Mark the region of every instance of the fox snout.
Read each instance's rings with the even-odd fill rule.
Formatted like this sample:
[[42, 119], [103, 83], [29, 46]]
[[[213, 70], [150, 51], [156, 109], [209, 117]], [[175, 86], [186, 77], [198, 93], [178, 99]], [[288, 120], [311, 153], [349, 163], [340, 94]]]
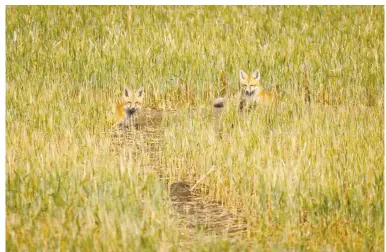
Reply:
[[130, 106], [131, 107], [127, 107], [125, 110], [128, 117], [132, 116], [138, 109], [138, 107]]
[[245, 95], [250, 96], [254, 95], [256, 92], [256, 88], [250, 87], [246, 87], [248, 88], [244, 88], [244, 90], [243, 90], [245, 94]]
[[254, 94], [255, 92], [255, 90], [245, 90], [246, 95], [250, 96]]

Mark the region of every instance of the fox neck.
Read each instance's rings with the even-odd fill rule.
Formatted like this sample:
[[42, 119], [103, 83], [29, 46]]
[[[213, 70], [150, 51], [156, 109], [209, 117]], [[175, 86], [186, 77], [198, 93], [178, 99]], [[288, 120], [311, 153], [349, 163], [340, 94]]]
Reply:
[[117, 104], [116, 107], [116, 118], [118, 121], [124, 118], [125, 118], [124, 107], [123, 109], [123, 104]]
[[262, 86], [258, 86], [256, 89], [255, 94], [255, 96], [258, 96], [256, 97], [264, 95], [265, 92], [263, 87]]
[[264, 96], [265, 92], [266, 91], [262, 88], [261, 88], [257, 90], [255, 94], [256, 97]]

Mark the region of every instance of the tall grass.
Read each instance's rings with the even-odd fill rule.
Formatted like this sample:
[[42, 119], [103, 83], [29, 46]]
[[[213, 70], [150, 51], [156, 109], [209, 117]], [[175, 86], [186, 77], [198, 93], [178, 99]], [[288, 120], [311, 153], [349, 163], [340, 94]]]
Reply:
[[[274, 6], [200, 7], [129, 6], [125, 7], [43, 6], [8, 6], [6, 10], [6, 104], [7, 224], [6, 237], [8, 250], [64, 249], [99, 250], [157, 250], [179, 248], [184, 243], [192, 250], [237, 249], [383, 250], [384, 236], [383, 118], [384, 52], [384, 8], [371, 6], [299, 7]], [[213, 99], [223, 93], [231, 97], [238, 92], [238, 72], [240, 68], [249, 71], [259, 68], [265, 86], [270, 89], [276, 86], [280, 89], [283, 103], [276, 107], [260, 107], [251, 113], [238, 113], [236, 104], [229, 104], [219, 119], [198, 113], [177, 113], [167, 118], [163, 135], [162, 154], [154, 168], [148, 167], [149, 153], [134, 153], [132, 146], [124, 144], [114, 152], [111, 137], [106, 134], [113, 120], [113, 104], [121, 94], [124, 85], [146, 88], [146, 107], [178, 109], [211, 106]], [[171, 182], [182, 180], [194, 182], [215, 167], [199, 184], [209, 186], [209, 197], [221, 201], [231, 211], [237, 209], [248, 225], [247, 234], [235, 244], [224, 235], [215, 236], [197, 231], [194, 239], [185, 235], [191, 231], [180, 225], [171, 205], [164, 181], [159, 179], [160, 173]], [[306, 85], [310, 90], [312, 105], [303, 103]]]

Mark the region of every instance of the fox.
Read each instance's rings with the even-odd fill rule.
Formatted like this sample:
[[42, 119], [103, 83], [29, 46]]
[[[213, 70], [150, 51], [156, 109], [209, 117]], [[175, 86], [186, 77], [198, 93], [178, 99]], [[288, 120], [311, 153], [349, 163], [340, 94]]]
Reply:
[[271, 104], [275, 102], [278, 98], [277, 92], [270, 92], [266, 91], [260, 82], [260, 74], [259, 70], [255, 70], [250, 76], [245, 71], [241, 70], [240, 71], [239, 75], [240, 79], [240, 85], [241, 89], [240, 98], [240, 109], [242, 110], [245, 106], [249, 105], [264, 104]]
[[121, 99], [116, 103], [115, 110], [116, 118], [116, 122], [114, 125], [124, 126], [128, 126], [132, 120], [138, 113], [142, 108], [144, 96], [145, 96], [144, 88], [142, 87], [134, 91], [130, 90], [129, 88], [125, 86], [123, 91], [123, 95]]
[[[239, 105], [239, 109], [242, 110], [247, 106], [254, 106], [258, 104], [271, 104], [278, 100], [278, 94], [275, 92], [270, 92], [266, 91], [260, 82], [260, 74], [259, 70], [255, 70], [250, 76], [244, 70], [240, 70], [239, 75], [240, 82]], [[223, 97], [217, 97], [214, 102], [214, 108], [219, 109], [224, 107], [227, 99]]]

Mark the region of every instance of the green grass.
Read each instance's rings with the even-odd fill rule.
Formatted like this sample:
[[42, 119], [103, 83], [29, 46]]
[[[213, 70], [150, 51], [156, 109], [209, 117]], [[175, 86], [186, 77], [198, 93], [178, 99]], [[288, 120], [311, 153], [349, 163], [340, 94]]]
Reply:
[[[6, 10], [6, 145], [7, 250], [77, 249], [82, 250], [154, 250], [188, 248], [192, 250], [236, 250], [240, 249], [271, 250], [331, 250], [382, 251], [384, 247], [384, 138], [383, 134], [384, 124], [384, 10], [382, 6], [345, 7], [277, 7], [273, 6], [227, 7], [133, 7], [47, 7], [8, 6]], [[234, 96], [238, 90], [238, 71], [260, 69], [262, 81], [268, 89], [278, 86], [282, 94], [282, 105], [275, 107], [260, 107], [250, 114], [237, 113], [236, 104], [229, 104], [219, 120], [193, 112], [173, 114], [166, 118], [161, 157], [149, 168], [149, 153], [138, 154], [127, 144], [114, 151], [113, 139], [107, 134], [114, 118], [113, 105], [121, 94], [124, 85], [146, 88], [146, 107], [180, 109], [210, 106], [226, 84], [226, 96]], [[180, 225], [172, 207], [164, 180], [159, 179], [160, 174], [171, 182], [186, 180], [193, 184], [214, 166], [214, 170], [205, 177], [200, 184], [209, 187], [208, 197], [222, 201], [230, 212], [238, 209], [248, 226], [246, 235], [235, 244], [225, 235], [216, 236], [198, 231], [191, 238], [185, 234], [193, 231]], [[310, 88], [312, 104], [303, 104], [305, 86]]]

